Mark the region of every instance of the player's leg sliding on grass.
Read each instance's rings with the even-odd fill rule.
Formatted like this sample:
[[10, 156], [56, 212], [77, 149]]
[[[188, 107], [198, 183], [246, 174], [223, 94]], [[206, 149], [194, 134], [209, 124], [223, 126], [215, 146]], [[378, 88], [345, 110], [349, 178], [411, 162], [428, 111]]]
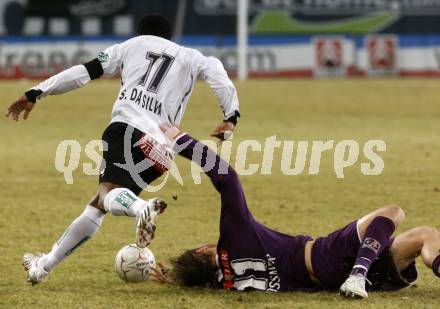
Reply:
[[398, 272], [405, 271], [414, 273], [409, 276], [415, 276], [414, 259], [420, 255], [424, 263], [428, 268], [431, 268], [436, 276], [440, 277], [440, 234], [437, 229], [430, 227], [417, 227], [392, 238], [393, 231], [403, 222], [405, 215], [401, 208], [394, 206], [379, 209], [365, 216], [358, 221], [359, 233], [362, 240], [362, 244], [359, 250], [352, 270], [349, 276], [343, 284], [340, 289], [341, 294], [350, 297], [360, 297], [364, 298], [368, 297], [365, 286], [370, 268], [376, 259], [382, 254], [384, 250], [388, 250], [394, 265]]
[[29, 271], [28, 276], [29, 280], [34, 283], [38, 283], [45, 279], [49, 272], [61, 262], [66, 257], [72, 253], [76, 248], [89, 239], [97, 232], [104, 218], [104, 213], [98, 209], [89, 205], [88, 205], [82, 214], [76, 219], [72, 223], [68, 229], [64, 233], [58, 241], [54, 244], [50, 253], [46, 255], [35, 256], [32, 254], [28, 253], [24, 255], [23, 266]]
[[[186, 286], [208, 286], [219, 288], [240, 290], [293, 291], [339, 290], [345, 295], [364, 298], [368, 296], [366, 290], [394, 291], [415, 284], [417, 277], [415, 260], [420, 254], [425, 265], [433, 270], [434, 274], [439, 276], [440, 268], [440, 233], [437, 229], [428, 227], [418, 227], [403, 233], [393, 239], [392, 233], [403, 221], [406, 215], [399, 206], [387, 206], [378, 209], [326, 236], [313, 239], [309, 236], [291, 236], [277, 232], [266, 227], [255, 220], [247, 207], [245, 198], [238, 176], [231, 167], [221, 171], [220, 167], [226, 163], [205, 145], [195, 146], [198, 142], [187, 135], [179, 135], [175, 145], [187, 144], [185, 148], [180, 150], [180, 155], [191, 160], [196, 150], [199, 163], [221, 196], [220, 235], [217, 245], [211, 244], [187, 250], [180, 256], [171, 260], [172, 267], [171, 272], [155, 271], [154, 275], [157, 280], [164, 282], [172, 282]], [[214, 158], [214, 163], [206, 164], [207, 158]], [[212, 169], [204, 169], [203, 165], [212, 166]], [[367, 278], [371, 285], [364, 286]]]
[[358, 296], [364, 298], [368, 297], [365, 287], [365, 283], [368, 282], [367, 275], [372, 264], [385, 249], [389, 247], [392, 234], [404, 219], [405, 215], [401, 208], [397, 207], [386, 207], [378, 210], [362, 218], [358, 222], [358, 230], [359, 236], [362, 240], [362, 244], [359, 250], [352, 270], [349, 276], [340, 289], [341, 294], [348, 296]]
[[86, 207], [83, 213], [73, 221], [60, 238], [53, 246], [51, 251], [45, 255], [34, 255], [30, 253], [26, 253], [23, 258], [23, 264], [28, 273], [28, 280], [34, 284], [43, 281], [46, 277], [61, 261], [74, 252], [75, 249], [94, 236], [99, 229], [103, 221], [106, 211], [117, 216], [123, 216], [136, 217], [136, 242], [139, 247], [147, 247], [154, 237], [155, 223], [158, 215], [164, 211], [166, 207], [165, 203], [159, 199], [155, 198], [146, 201], [139, 198], [129, 189], [120, 187], [112, 183], [100, 183], [100, 191], [94, 199]]

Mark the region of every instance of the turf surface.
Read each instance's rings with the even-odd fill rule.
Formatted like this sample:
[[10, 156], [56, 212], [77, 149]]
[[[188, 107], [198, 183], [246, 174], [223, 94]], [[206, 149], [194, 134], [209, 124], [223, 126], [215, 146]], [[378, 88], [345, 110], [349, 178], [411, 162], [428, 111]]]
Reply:
[[[63, 176], [54, 168], [55, 148], [64, 139], [76, 139], [82, 144], [81, 162], [91, 162], [84, 154], [84, 147], [90, 139], [99, 139], [108, 121], [113, 101], [118, 89], [118, 81], [98, 81], [78, 91], [40, 101], [27, 122], [15, 123], [5, 118], [0, 120], [0, 161], [2, 165], [0, 176], [0, 308], [71, 308], [145, 307], [150, 308], [321, 308], [325, 307], [438, 308], [440, 283], [418, 260], [420, 272], [419, 286], [394, 293], [371, 293], [369, 300], [356, 302], [343, 300], [334, 293], [290, 293], [286, 294], [225, 292], [202, 289], [184, 289], [152, 283], [124, 284], [114, 272], [114, 256], [122, 246], [134, 241], [134, 224], [130, 218], [107, 216], [99, 233], [59, 266], [47, 281], [40, 285], [32, 287], [25, 283], [25, 276], [20, 263], [23, 252], [47, 251], [70, 223], [83, 209], [97, 188], [97, 178], [82, 173], [82, 164], [74, 174], [74, 184], [66, 185]], [[323, 153], [319, 175], [285, 176], [280, 169], [280, 149], [275, 151], [272, 175], [241, 176], [251, 211], [257, 219], [275, 229], [289, 233], [308, 233], [314, 236], [323, 235], [375, 208], [392, 203], [401, 205], [407, 213], [407, 219], [398, 232], [420, 225], [440, 227], [438, 221], [440, 190], [440, 107], [438, 103], [440, 88], [437, 80], [258, 80], [237, 84], [243, 116], [236, 131], [234, 145], [244, 139], [255, 139], [262, 143], [273, 134], [280, 140], [309, 141], [354, 139], [361, 145], [371, 139], [384, 139], [388, 150], [381, 154], [386, 167], [380, 176], [363, 176], [359, 165], [367, 160], [362, 156], [355, 166], [345, 169], [345, 179], [337, 179], [333, 169], [333, 151]], [[159, 195], [169, 201], [169, 208], [158, 224], [157, 237], [151, 247], [158, 260], [165, 260], [187, 248], [203, 243], [217, 241], [220, 199], [205, 176], [199, 186], [192, 183], [187, 162], [178, 158], [177, 162], [183, 176], [184, 187], [171, 178]], [[215, 99], [208, 87], [200, 84], [196, 88], [181, 126], [197, 138], [205, 139], [221, 119]], [[2, 110], [19, 94], [31, 86], [30, 82], [1, 82]], [[262, 153], [250, 153], [248, 163], [261, 163]], [[171, 200], [173, 195], [179, 196], [177, 201]], [[144, 193], [145, 199], [152, 195]]]

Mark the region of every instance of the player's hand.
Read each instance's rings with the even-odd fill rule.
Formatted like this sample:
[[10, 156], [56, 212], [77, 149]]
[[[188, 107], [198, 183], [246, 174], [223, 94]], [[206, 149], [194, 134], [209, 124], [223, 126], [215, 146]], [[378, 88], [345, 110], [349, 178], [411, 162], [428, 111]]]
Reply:
[[169, 284], [173, 283], [173, 281], [170, 275], [172, 271], [161, 263], [157, 263], [159, 264], [154, 268], [151, 269], [151, 278], [156, 281], [163, 284], [163, 283], [167, 283]]
[[22, 95], [13, 102], [9, 107], [7, 112], [5, 116], [8, 117], [10, 116], [13, 120], [18, 121], [19, 117], [22, 112], [24, 112], [24, 116], [23, 119], [26, 120], [34, 106], [34, 103], [30, 102], [25, 95]]
[[217, 138], [221, 141], [228, 140], [232, 139], [232, 134], [235, 128], [235, 124], [229, 121], [225, 121], [221, 123], [220, 123], [216, 128], [211, 134], [212, 137], [216, 137]]
[[183, 131], [177, 126], [173, 126], [167, 123], [163, 123], [159, 125], [159, 126], [162, 132], [172, 141], [174, 141]]

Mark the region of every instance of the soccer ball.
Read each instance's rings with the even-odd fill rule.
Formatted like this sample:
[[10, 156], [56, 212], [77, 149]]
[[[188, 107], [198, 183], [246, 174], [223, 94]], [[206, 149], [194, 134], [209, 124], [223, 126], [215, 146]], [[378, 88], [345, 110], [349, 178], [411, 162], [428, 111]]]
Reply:
[[156, 266], [155, 258], [151, 250], [147, 248], [140, 248], [135, 244], [131, 244], [123, 247], [117, 254], [115, 260], [115, 268], [117, 273], [122, 280], [126, 282], [139, 282], [147, 280], [150, 274], [152, 268]]

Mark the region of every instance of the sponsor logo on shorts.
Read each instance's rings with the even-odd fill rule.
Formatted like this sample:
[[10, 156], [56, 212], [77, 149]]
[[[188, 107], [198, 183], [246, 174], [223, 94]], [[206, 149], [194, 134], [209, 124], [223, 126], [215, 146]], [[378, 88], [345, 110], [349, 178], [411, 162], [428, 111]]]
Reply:
[[117, 202], [124, 207], [128, 209], [133, 204], [136, 199], [134, 196], [133, 196], [128, 192], [121, 192], [116, 198], [116, 202]]
[[139, 146], [147, 159], [149, 159], [155, 169], [162, 173], [166, 172], [171, 166], [173, 160], [173, 156], [166, 146], [158, 142], [152, 137], [145, 133], [139, 142]]
[[379, 243], [376, 239], [370, 238], [365, 238], [362, 248], [367, 248], [372, 250], [377, 254], [381, 247], [380, 241]]

